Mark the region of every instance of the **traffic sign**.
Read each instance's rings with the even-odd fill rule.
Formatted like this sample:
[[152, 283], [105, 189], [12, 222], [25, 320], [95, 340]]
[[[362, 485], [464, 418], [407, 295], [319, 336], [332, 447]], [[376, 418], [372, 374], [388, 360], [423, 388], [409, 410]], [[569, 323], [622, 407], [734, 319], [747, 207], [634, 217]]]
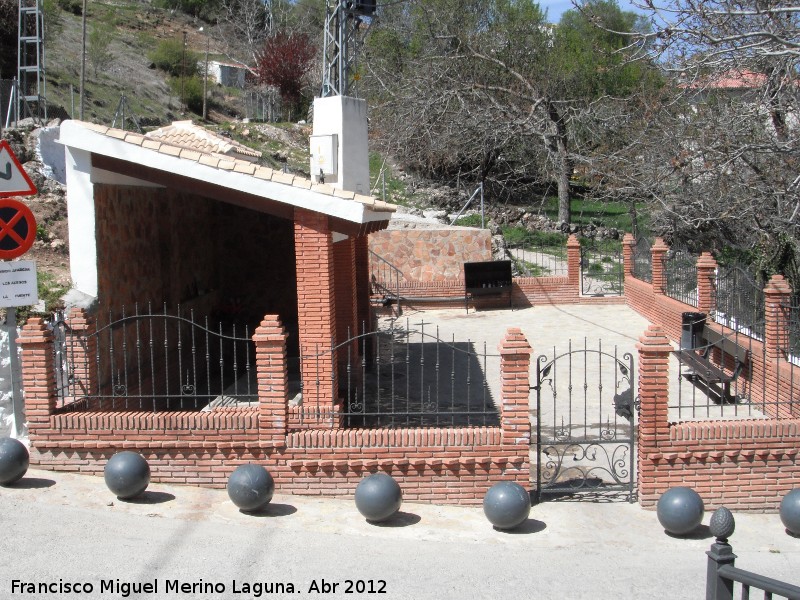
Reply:
[[7, 260], [21, 256], [31, 248], [36, 237], [36, 226], [35, 219], [30, 209], [18, 199], [10, 198], [2, 198], [0, 202], [0, 259]]
[[37, 189], [13, 152], [7, 140], [2, 140], [0, 143], [0, 197], [32, 195], [37, 193]]
[[12, 307], [31, 306], [38, 303], [37, 278], [36, 265], [35, 261], [13, 261], [0, 263], [0, 307]]

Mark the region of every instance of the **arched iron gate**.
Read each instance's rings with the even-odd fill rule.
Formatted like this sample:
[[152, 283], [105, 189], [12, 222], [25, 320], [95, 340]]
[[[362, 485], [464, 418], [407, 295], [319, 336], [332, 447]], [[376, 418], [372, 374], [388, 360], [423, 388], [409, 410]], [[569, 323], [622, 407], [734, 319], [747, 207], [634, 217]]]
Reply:
[[553, 494], [565, 495], [606, 492], [622, 493], [630, 502], [635, 498], [635, 417], [637, 402], [635, 398], [634, 357], [628, 352], [619, 357], [616, 348], [611, 353], [603, 351], [601, 342], [596, 349], [589, 349], [585, 341], [583, 348], [575, 349], [570, 341], [569, 350], [561, 355], [539, 356], [536, 362], [536, 380], [532, 389], [536, 390], [536, 495], [540, 501]]

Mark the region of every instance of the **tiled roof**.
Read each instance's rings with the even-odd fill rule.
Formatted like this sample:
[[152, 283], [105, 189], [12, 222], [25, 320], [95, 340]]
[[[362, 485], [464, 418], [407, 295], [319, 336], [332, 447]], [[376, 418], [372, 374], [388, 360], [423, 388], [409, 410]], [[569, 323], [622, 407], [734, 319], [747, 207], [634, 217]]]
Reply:
[[729, 71], [727, 72], [707, 77], [703, 77], [681, 85], [681, 87], [689, 89], [755, 89], [763, 87], [767, 81], [767, 77], [763, 73], [759, 73], [750, 71]]
[[252, 159], [260, 158], [262, 153], [249, 148], [240, 143], [216, 134], [189, 121], [176, 121], [170, 125], [145, 134], [148, 137], [168, 144], [209, 154], [217, 154], [232, 157], [244, 157]]
[[373, 197], [340, 190], [326, 184], [315, 184], [309, 179], [258, 165], [249, 161], [212, 153], [204, 152], [158, 139], [154, 137], [87, 122], [74, 122], [87, 129], [99, 134], [166, 155], [197, 163], [221, 171], [236, 172], [252, 176], [257, 179], [269, 181], [334, 197], [357, 202], [369, 207], [372, 211], [392, 213], [396, 210], [396, 206]]

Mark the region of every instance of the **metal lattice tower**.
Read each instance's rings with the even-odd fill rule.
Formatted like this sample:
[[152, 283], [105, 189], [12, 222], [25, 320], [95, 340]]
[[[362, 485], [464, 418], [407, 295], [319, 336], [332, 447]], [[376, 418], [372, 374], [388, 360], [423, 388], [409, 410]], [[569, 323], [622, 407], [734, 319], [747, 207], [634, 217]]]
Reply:
[[323, 77], [321, 96], [357, 96], [357, 75], [356, 66], [358, 49], [367, 31], [376, 7], [376, 0], [328, 0], [326, 7], [326, 18], [324, 38]]
[[25, 112], [26, 108], [35, 107], [31, 116], [47, 120], [45, 68], [44, 24], [42, 6], [42, 0], [19, 0], [18, 41], [18, 66], [17, 85], [18, 101], [21, 106], [21, 113]]

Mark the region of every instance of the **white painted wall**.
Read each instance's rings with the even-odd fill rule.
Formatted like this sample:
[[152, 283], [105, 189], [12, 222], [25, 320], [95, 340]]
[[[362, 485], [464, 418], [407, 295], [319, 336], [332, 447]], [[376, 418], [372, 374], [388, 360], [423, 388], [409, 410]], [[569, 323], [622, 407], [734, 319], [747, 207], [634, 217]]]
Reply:
[[[313, 135], [336, 135], [338, 139], [338, 174], [325, 176], [325, 183], [335, 188], [366, 195], [370, 194], [367, 115], [366, 100], [343, 96], [333, 96], [324, 98], [314, 98], [314, 110]], [[319, 181], [319, 175], [312, 172], [312, 178], [315, 183]]]
[[98, 291], [96, 233], [93, 188], [91, 177], [91, 154], [87, 151], [66, 147], [65, 152], [66, 173], [70, 258], [70, 267], [73, 287], [90, 296], [97, 297]]

